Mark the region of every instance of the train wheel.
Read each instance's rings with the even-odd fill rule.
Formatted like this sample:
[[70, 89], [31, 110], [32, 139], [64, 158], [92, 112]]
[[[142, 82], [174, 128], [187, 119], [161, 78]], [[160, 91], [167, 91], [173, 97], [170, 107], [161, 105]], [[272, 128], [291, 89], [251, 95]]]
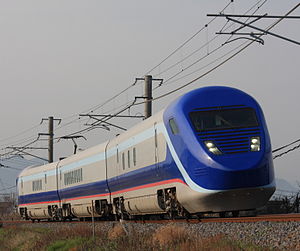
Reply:
[[232, 216], [235, 217], [239, 217], [239, 213], [241, 212], [238, 211], [232, 211]]
[[225, 218], [226, 216], [226, 212], [220, 212], [219, 215], [221, 218]]
[[202, 220], [200, 219], [204, 218], [204, 214], [202, 213], [197, 213], [196, 216], [198, 220]]

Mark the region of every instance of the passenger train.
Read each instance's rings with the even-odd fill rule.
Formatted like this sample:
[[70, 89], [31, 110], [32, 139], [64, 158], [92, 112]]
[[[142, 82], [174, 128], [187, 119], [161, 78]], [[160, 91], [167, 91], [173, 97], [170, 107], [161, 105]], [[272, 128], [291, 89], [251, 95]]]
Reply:
[[174, 217], [181, 216], [200, 215], [204, 213], [219, 213], [221, 216], [228, 212], [236, 216], [243, 210], [250, 210], [263, 206], [275, 191], [275, 185], [270, 138], [263, 113], [258, 103], [249, 95], [237, 89], [217, 86], [200, 88], [189, 92], [178, 98], [158, 113], [143, 121], [127, 131], [106, 142], [56, 162], [36, 167], [28, 167], [21, 172], [17, 180], [18, 198], [18, 212], [26, 220], [63, 220], [77, 218], [81, 219], [95, 217], [104, 219], [145, 217], [152, 215]]

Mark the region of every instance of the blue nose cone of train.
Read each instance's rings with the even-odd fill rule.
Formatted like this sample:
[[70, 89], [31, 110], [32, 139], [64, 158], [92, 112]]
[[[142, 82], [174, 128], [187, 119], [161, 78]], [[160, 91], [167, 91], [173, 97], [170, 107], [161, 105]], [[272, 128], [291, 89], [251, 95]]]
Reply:
[[237, 89], [226, 87], [205, 87], [188, 93], [175, 101], [171, 105], [167, 107], [164, 116], [164, 122], [174, 148], [190, 178], [197, 184], [202, 187], [208, 189], [217, 190], [236, 189], [240, 188], [265, 186], [273, 182], [274, 176], [270, 139], [263, 113], [259, 105], [251, 96]]

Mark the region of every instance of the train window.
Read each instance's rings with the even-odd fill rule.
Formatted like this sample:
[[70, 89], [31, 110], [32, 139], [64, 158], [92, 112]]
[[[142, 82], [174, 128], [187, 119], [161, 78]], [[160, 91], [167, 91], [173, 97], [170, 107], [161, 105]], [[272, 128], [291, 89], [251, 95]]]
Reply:
[[250, 108], [242, 108], [238, 109], [230, 109], [203, 111], [197, 111], [189, 113], [192, 123], [197, 131], [217, 130], [238, 128], [251, 127], [258, 126], [258, 121], [254, 109]]
[[45, 184], [47, 184], [47, 175], [45, 173]]
[[33, 191], [37, 191], [42, 190], [42, 179], [38, 180], [36, 180], [32, 181], [32, 189]]
[[128, 152], [128, 168], [130, 168], [130, 150], [128, 150], [127, 154]]
[[134, 146], [133, 151], [133, 163], [135, 167], [136, 165], [136, 149]]
[[125, 169], [125, 155], [126, 154], [122, 153], [122, 165], [124, 171]]
[[82, 168], [68, 172], [64, 174], [64, 184], [67, 185], [68, 185], [81, 182], [83, 179], [83, 173]]
[[23, 180], [21, 180], [21, 187], [23, 190]]
[[171, 118], [169, 121], [169, 123], [171, 130], [174, 135], [178, 134], [179, 132], [176, 122], [175, 122], [174, 118]]
[[119, 163], [119, 152], [117, 147], [117, 154], [116, 152], [117, 158], [117, 163]]

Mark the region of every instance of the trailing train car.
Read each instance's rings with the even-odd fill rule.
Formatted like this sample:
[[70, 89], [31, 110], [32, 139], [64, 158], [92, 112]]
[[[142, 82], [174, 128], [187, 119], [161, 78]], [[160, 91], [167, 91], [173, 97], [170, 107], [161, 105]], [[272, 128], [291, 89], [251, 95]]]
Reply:
[[248, 210], [263, 206], [275, 191], [274, 173], [270, 139], [263, 113], [259, 105], [251, 96], [237, 89], [226, 87], [204, 87], [187, 93], [174, 101], [159, 113], [143, 121], [124, 133], [109, 141], [57, 162], [37, 167], [27, 168], [20, 173], [18, 180], [18, 212], [26, 219], [45, 219], [58, 220], [89, 217], [116, 218], [130, 218], [142, 215], [167, 214], [171, 217], [212, 212], [217, 212], [223, 215], [229, 211], [236, 217], [241, 210]]

